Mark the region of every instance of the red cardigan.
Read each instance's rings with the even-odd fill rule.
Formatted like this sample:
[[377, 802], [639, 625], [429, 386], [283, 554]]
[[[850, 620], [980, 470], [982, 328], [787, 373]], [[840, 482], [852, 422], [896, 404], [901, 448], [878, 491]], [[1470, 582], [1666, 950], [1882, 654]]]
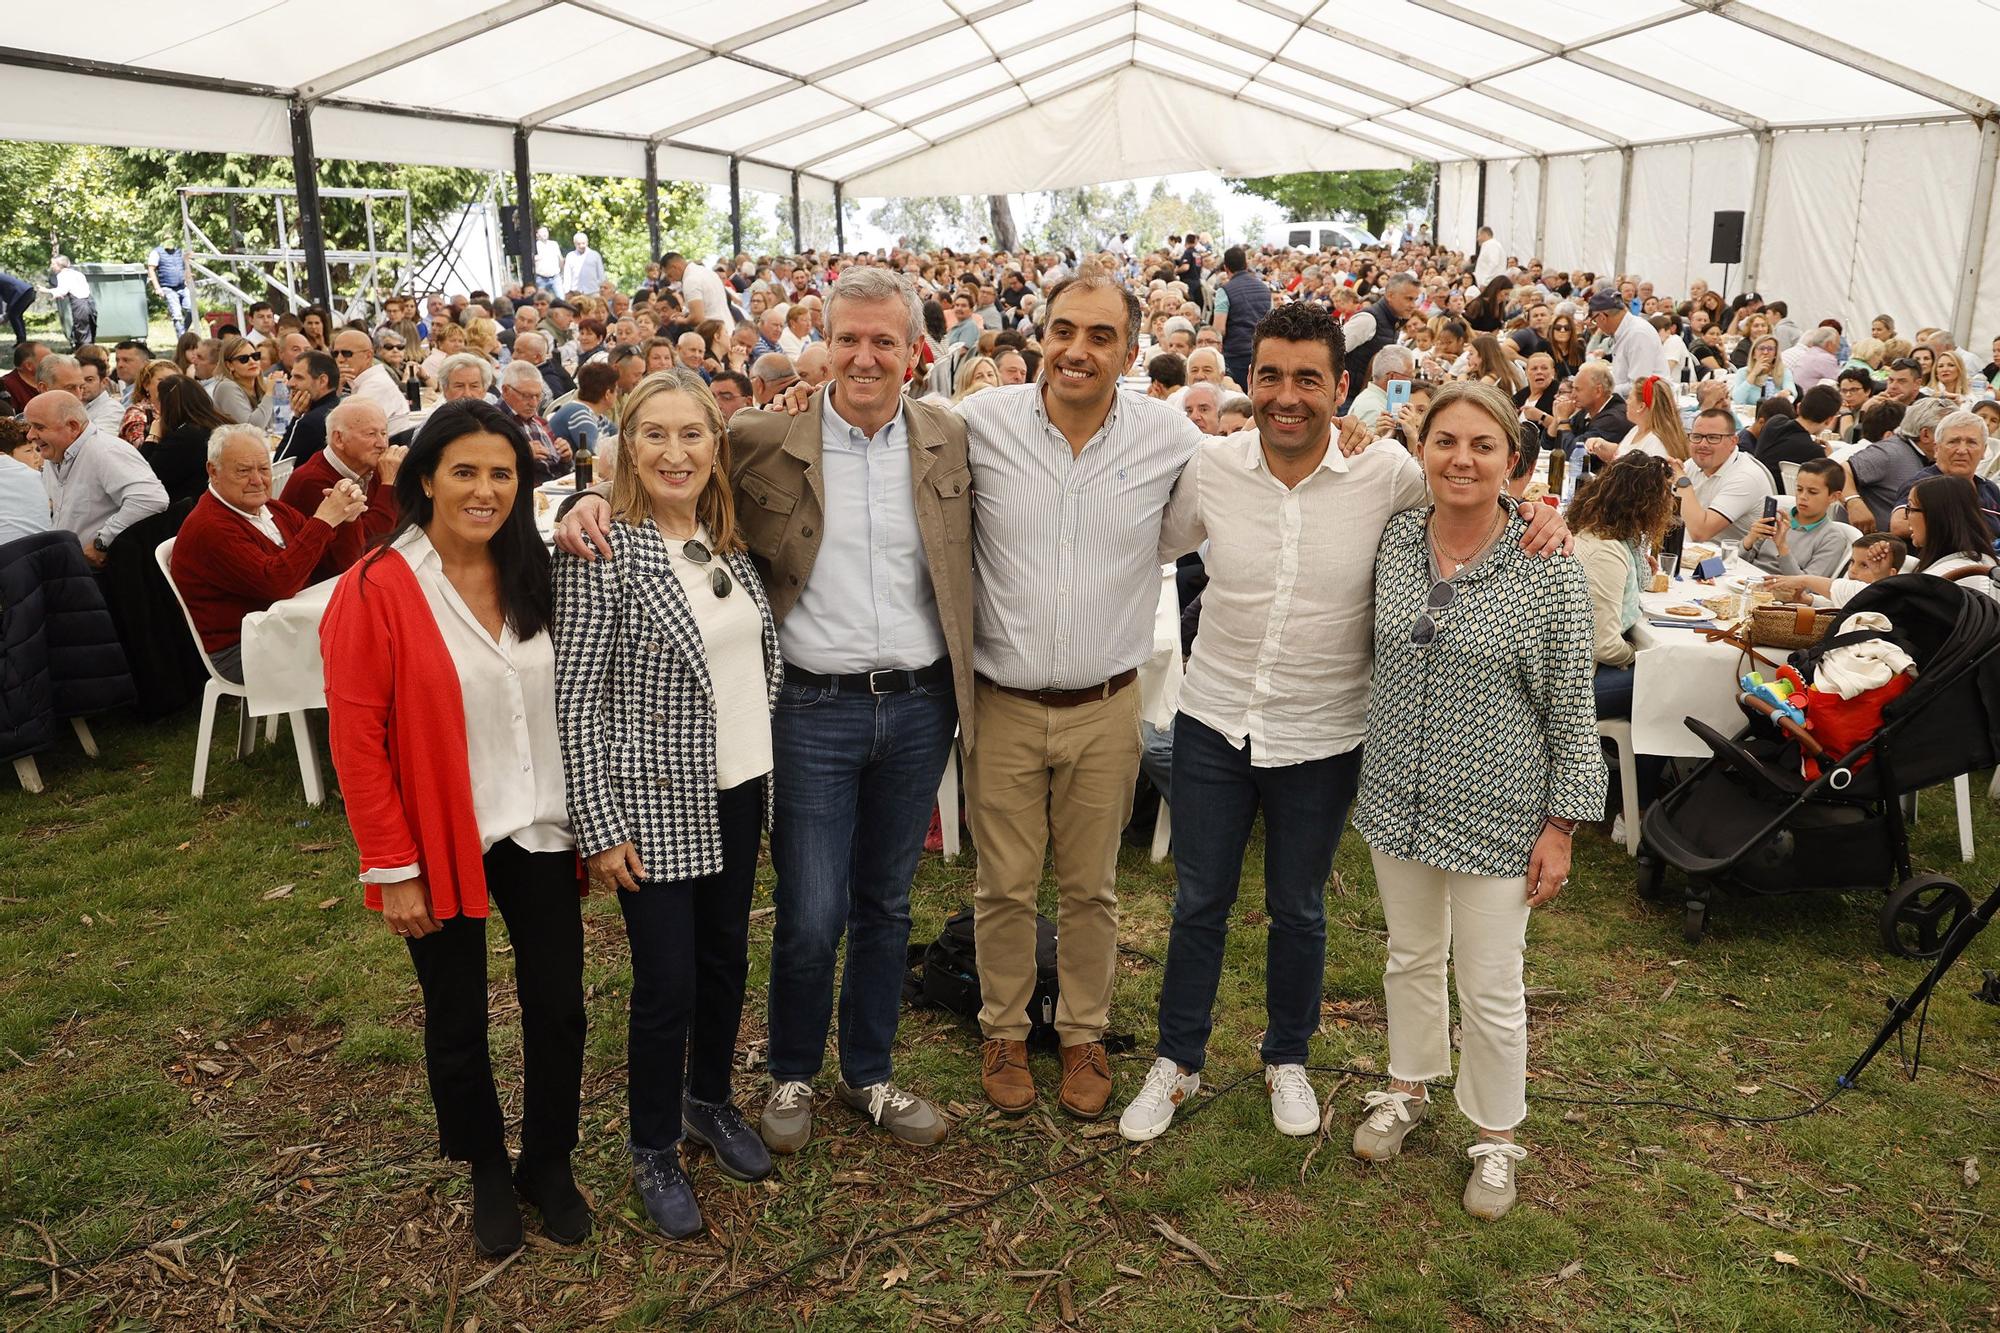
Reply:
[[[370, 473], [366, 484], [367, 508], [357, 519], [339, 526], [313, 574], [313, 582], [340, 575], [360, 560], [368, 548], [397, 525], [398, 509], [393, 486], [383, 484], [378, 473]], [[342, 478], [323, 449], [297, 464], [282, 490], [281, 501], [307, 515], [317, 510], [326, 493]]]
[[203, 493], [179, 530], [171, 561], [172, 576], [208, 652], [214, 653], [240, 642], [242, 618], [299, 593], [307, 584], [337, 529], [278, 500], [267, 503], [268, 512], [286, 541], [280, 548], [211, 492]]
[[[363, 871], [417, 864], [430, 891], [433, 918], [488, 916], [489, 903], [467, 756], [466, 722], [457, 672], [420, 585], [404, 558], [393, 549], [342, 574], [320, 626], [332, 756]], [[381, 886], [366, 884], [365, 905], [381, 910]], [[577, 876], [580, 895], [587, 887], [579, 858]]]

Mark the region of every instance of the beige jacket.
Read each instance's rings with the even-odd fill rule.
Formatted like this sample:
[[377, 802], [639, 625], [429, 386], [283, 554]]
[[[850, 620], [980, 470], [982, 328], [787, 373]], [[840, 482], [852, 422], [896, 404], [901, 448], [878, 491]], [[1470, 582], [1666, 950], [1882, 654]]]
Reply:
[[[774, 618], [780, 625], [799, 597], [819, 551], [824, 512], [823, 483], [819, 467], [825, 389], [814, 392], [809, 409], [796, 416], [747, 409], [734, 415], [729, 429], [738, 524], [763, 576]], [[973, 682], [972, 485], [965, 423], [952, 410], [905, 398], [916, 518], [952, 667], [962, 744], [969, 748], [973, 739]]]
[[1632, 557], [1630, 549], [1624, 542], [1593, 536], [1578, 534], [1574, 553], [1583, 566], [1590, 591], [1594, 626], [1593, 640], [1595, 659], [1598, 664], [1622, 667], [1632, 664], [1636, 651], [1621, 627], [1623, 603]]

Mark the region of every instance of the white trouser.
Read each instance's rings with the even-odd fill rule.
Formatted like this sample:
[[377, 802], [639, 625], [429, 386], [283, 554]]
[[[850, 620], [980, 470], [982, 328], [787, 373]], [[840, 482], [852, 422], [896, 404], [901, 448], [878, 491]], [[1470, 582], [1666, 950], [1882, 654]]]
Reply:
[[1525, 1119], [1527, 1019], [1523, 977], [1523, 957], [1528, 910], [1525, 877], [1482, 877], [1456, 873], [1372, 852], [1374, 872], [1388, 927], [1388, 954], [1384, 977], [1391, 1078], [1421, 1084], [1451, 1074], [1447, 953], [1456, 966], [1461, 1022], [1461, 1065], [1455, 1091], [1459, 1110], [1480, 1129], [1508, 1131]]

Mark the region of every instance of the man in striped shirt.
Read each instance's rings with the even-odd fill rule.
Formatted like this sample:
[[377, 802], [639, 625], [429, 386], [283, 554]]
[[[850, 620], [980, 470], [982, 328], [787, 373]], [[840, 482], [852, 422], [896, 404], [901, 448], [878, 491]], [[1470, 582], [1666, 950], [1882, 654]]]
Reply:
[[1035, 975], [1036, 894], [1051, 842], [1060, 899], [1059, 997], [1053, 1021], [1061, 1047], [1060, 1105], [1072, 1115], [1092, 1119], [1104, 1111], [1113, 1086], [1103, 1045], [1117, 952], [1116, 860], [1140, 764], [1138, 666], [1151, 655], [1162, 517], [1182, 468], [1203, 437], [1187, 417], [1160, 401], [1118, 391], [1119, 376], [1133, 361], [1141, 312], [1137, 299], [1107, 275], [1062, 281], [1051, 291], [1042, 383], [992, 388], [963, 401], [974, 492], [976, 741], [966, 760], [968, 815], [981, 858], [974, 902], [983, 1035], [982, 1082], [990, 1101], [1003, 1112], [1027, 1112], [1037, 1100], [1025, 1053]]

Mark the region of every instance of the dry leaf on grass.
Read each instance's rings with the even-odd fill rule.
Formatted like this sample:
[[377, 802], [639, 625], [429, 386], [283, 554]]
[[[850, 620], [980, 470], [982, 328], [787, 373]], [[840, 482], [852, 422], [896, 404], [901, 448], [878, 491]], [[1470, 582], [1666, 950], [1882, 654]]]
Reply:
[[295, 888], [295, 884], [287, 883], [267, 891], [260, 896], [263, 901], [270, 901], [289, 897]]
[[1790, 1266], [1800, 1266], [1800, 1262], [1795, 1255], [1785, 1251], [1779, 1250], [1772, 1253], [1772, 1259], [1779, 1264]]
[[329, 910], [338, 906], [341, 900], [338, 896], [327, 898], [319, 902], [317, 907], [321, 910]]
[[909, 1269], [907, 1265], [899, 1262], [884, 1273], [881, 1279], [881, 1289], [886, 1290], [895, 1286], [909, 1277]]
[[1156, 1216], [1151, 1219], [1151, 1227], [1164, 1238], [1189, 1253], [1219, 1278], [1224, 1275], [1221, 1266], [1201, 1245], [1176, 1230], [1162, 1218]]
[[1980, 1182], [1981, 1178], [1976, 1157], [1969, 1156], [1958, 1160], [1964, 1184], [1968, 1187], [1976, 1187]]

